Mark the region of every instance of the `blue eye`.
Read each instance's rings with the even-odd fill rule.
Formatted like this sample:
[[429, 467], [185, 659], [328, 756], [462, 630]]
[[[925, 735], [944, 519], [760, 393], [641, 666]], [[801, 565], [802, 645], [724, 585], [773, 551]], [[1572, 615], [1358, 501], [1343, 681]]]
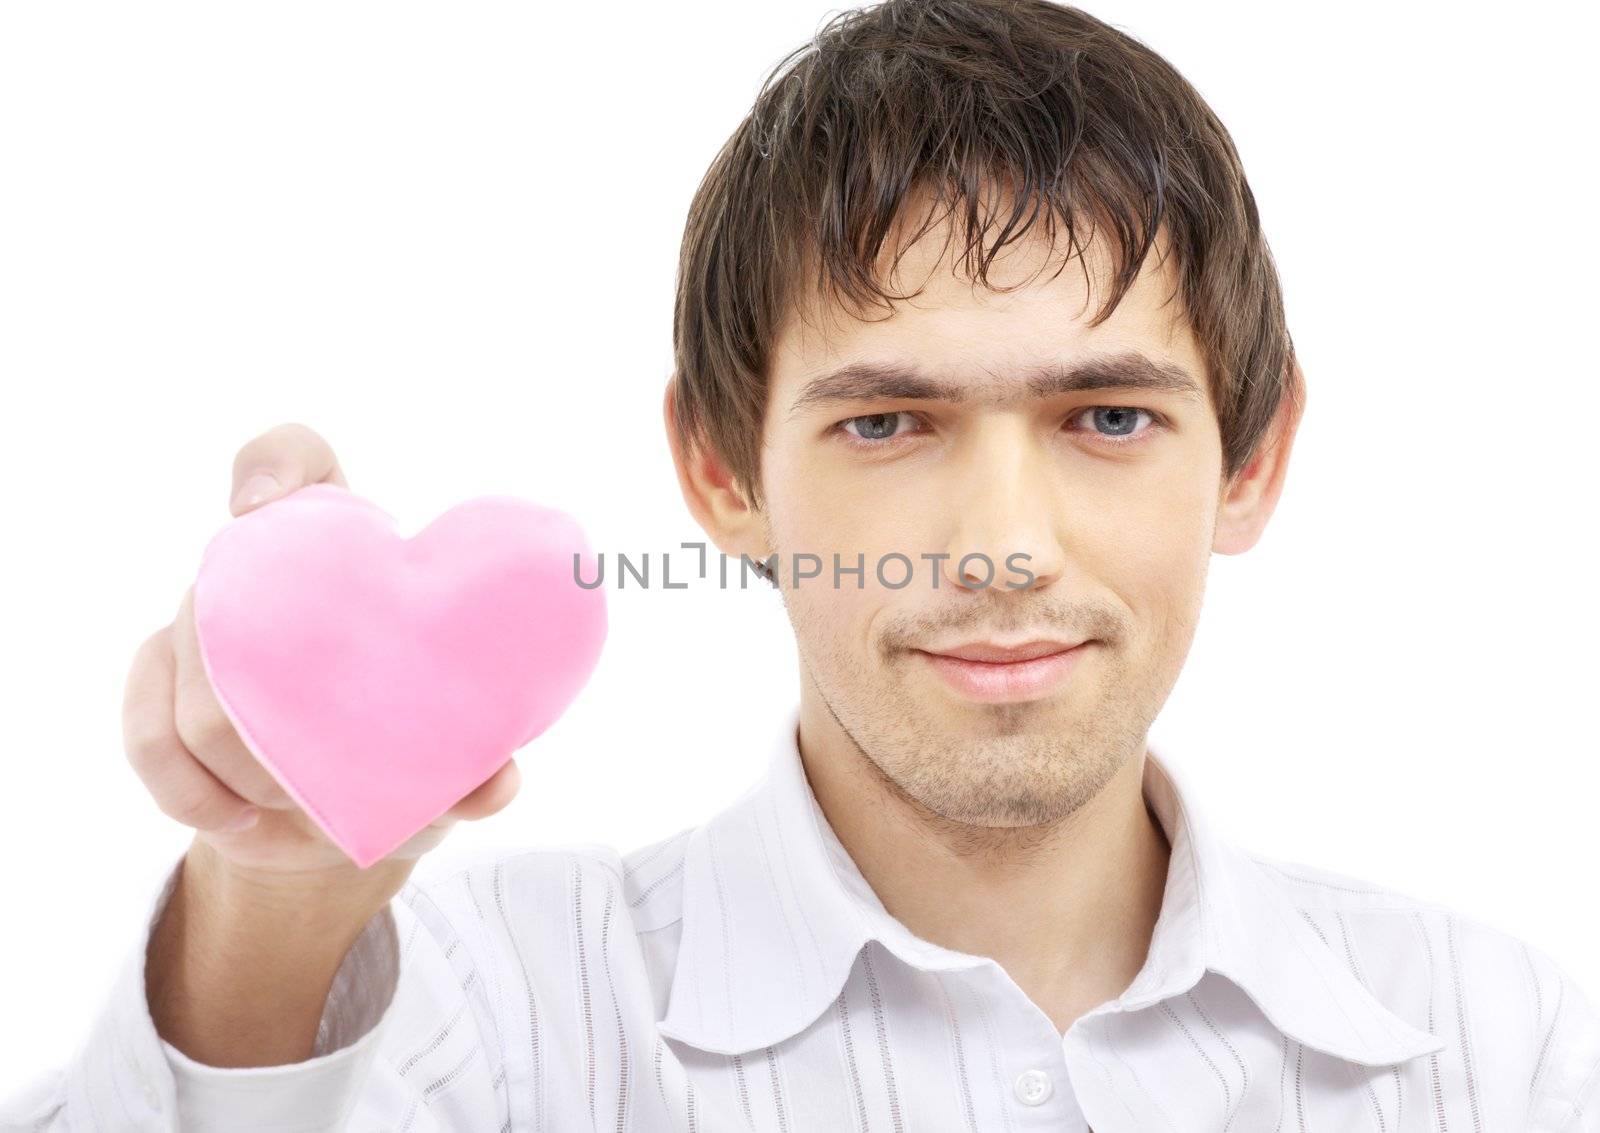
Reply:
[[[1096, 442], [1111, 447], [1140, 443], [1165, 423], [1155, 412], [1140, 407], [1122, 406], [1091, 406], [1074, 412], [1068, 419], [1069, 423], [1093, 414], [1089, 431]], [[843, 433], [848, 443], [858, 448], [887, 447], [893, 442], [915, 434], [919, 415], [909, 411], [891, 411], [852, 417], [838, 422], [833, 427]], [[1149, 421], [1146, 428], [1138, 429], [1140, 415]], [[909, 422], [911, 427], [901, 428], [902, 422]]]
[[[838, 426], [853, 443], [864, 445], [880, 444], [903, 434], [896, 429], [900, 418], [915, 418], [912, 414], [902, 411], [856, 416], [839, 422]], [[860, 432], [851, 429], [852, 425], [860, 425]]]
[[[1088, 414], [1093, 414], [1095, 439], [1114, 445], [1135, 443], [1141, 440], [1160, 423], [1153, 412], [1142, 408], [1123, 406], [1095, 406], [1076, 412], [1070, 420], [1074, 420]], [[1151, 427], [1135, 433], [1139, 413], [1145, 415], [1151, 422]]]

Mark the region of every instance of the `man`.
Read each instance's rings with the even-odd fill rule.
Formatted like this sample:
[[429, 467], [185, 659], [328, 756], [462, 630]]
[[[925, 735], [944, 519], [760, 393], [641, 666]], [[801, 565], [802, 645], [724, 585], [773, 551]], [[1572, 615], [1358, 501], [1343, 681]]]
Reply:
[[[502, 855], [420, 885], [408, 873], [455, 819], [493, 814], [517, 788], [514, 763], [385, 863], [354, 871], [256, 765], [211, 699], [196, 659], [190, 603], [140, 651], [129, 686], [130, 757], [163, 808], [199, 831], [152, 905], [150, 928], [85, 1049], [28, 1111], [43, 1129], [676, 1130], [1600, 1130], [1600, 1017], [1543, 952], [1443, 907], [1324, 871], [1244, 854], [1212, 832], [1185, 781], [1145, 741], [1192, 642], [1210, 554], [1248, 551], [1275, 509], [1304, 401], [1273, 266], [1231, 140], [1191, 87], [1153, 52], [1079, 11], [1034, 0], [893, 0], [842, 15], [777, 71], [700, 186], [686, 227], [675, 324], [676, 368], [662, 408], [689, 510], [725, 553], [768, 563], [797, 635], [800, 704], [774, 731], [765, 779], [718, 816], [627, 856], [594, 845]], [[332, 452], [307, 428], [285, 425], [244, 448], [235, 466], [236, 513], [316, 480], [345, 482]]]

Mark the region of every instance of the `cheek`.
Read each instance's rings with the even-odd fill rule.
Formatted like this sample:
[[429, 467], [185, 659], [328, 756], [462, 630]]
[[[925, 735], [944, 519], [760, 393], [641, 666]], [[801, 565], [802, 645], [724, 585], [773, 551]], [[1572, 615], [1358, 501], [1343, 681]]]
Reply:
[[[875, 566], [881, 555], [905, 549], [916, 537], [899, 514], [869, 502], [839, 499], [838, 486], [820, 482], [821, 469], [776, 448], [768, 451], [768, 528], [785, 581], [782, 596], [800, 648], [811, 664], [829, 672], [859, 672], [863, 658], [875, 648], [872, 637], [878, 612], [898, 601], [902, 592], [882, 588], [877, 580]], [[863, 568], [860, 576], [844, 572], [857, 566], [858, 555]], [[841, 571], [835, 584], [834, 557], [837, 553]], [[794, 582], [796, 568], [811, 575]]]
[[826, 566], [822, 575], [806, 579], [782, 594], [801, 655], [826, 688], [841, 689], [845, 682], [863, 684], [876, 680], [880, 662], [875, 634], [878, 614], [892, 598], [875, 589], [869, 569], [866, 589], [858, 589], [853, 576], [845, 576], [837, 589]]
[[1128, 609], [1139, 636], [1156, 641], [1187, 640], [1197, 619], [1211, 550], [1216, 501], [1194, 486], [1200, 480], [1183, 478], [1143, 492], [1122, 492], [1101, 506], [1083, 509], [1083, 519], [1075, 525], [1077, 548], [1087, 573], [1118, 596]]
[[[927, 513], [934, 507], [906, 489], [891, 493], [883, 484], [870, 482], [860, 476], [850, 477], [816, 464], [808, 467], [797, 463], [784, 483], [793, 486], [769, 508], [773, 535], [788, 567], [791, 555], [813, 555], [804, 561], [808, 569], [823, 571], [819, 579], [808, 579], [801, 586], [832, 585], [835, 555], [841, 572], [863, 566], [862, 582], [853, 574], [841, 574], [840, 588], [853, 592], [860, 588], [883, 591], [876, 577], [877, 563], [897, 553], [912, 560], [919, 575], [925, 579], [928, 566], [919, 556], [944, 549], [929, 539], [937, 526]], [[904, 565], [885, 565], [885, 577], [898, 583], [904, 575]]]

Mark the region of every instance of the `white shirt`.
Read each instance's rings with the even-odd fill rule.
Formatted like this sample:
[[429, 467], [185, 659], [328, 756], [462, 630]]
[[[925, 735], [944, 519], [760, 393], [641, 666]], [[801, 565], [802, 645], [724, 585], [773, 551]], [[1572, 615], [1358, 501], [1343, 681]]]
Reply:
[[[1172, 845], [1162, 907], [1144, 967], [1123, 994], [1078, 1018], [1063, 1036], [994, 961], [921, 941], [886, 912], [830, 828], [809, 787], [796, 746], [797, 707], [780, 727], [765, 778], [709, 822], [625, 855], [594, 844], [506, 853], [421, 881], [420, 869], [348, 952], [326, 1004], [314, 1057], [299, 1064], [245, 1070], [198, 1065], [155, 1034], [143, 992], [143, 938], [77, 1057], [12, 1105], [13, 1130], [355, 1131], [377, 1133], [609, 1130], [966, 1133], [1001, 1131], [1429, 1131], [1600, 1130], [1600, 1014], [1544, 952], [1446, 908], [1330, 872], [1248, 854], [1216, 838], [1165, 756], [1148, 753], [1143, 791]], [[178, 875], [176, 865], [150, 906], [153, 925]]]

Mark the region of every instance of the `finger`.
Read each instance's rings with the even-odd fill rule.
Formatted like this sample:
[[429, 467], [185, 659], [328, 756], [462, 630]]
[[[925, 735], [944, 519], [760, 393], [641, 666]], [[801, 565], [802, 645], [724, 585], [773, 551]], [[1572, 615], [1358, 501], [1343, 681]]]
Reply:
[[177, 736], [173, 718], [172, 697], [174, 673], [169, 626], [148, 637], [137, 651], [125, 687], [123, 710], [123, 736], [125, 753], [134, 770], [165, 814], [182, 824], [202, 830], [219, 831], [238, 829], [237, 822], [254, 811], [247, 801], [224, 785], [186, 749]]
[[460, 800], [441, 817], [440, 821], [466, 820], [471, 821], [482, 819], [498, 812], [513, 800], [521, 785], [521, 775], [516, 761], [512, 758], [491, 777]]
[[318, 433], [303, 424], [291, 422], [276, 426], [245, 444], [235, 457], [230, 495], [230, 511], [237, 516], [308, 484], [329, 483], [342, 487], [349, 487], [331, 447]]
[[384, 859], [412, 859], [419, 858], [437, 847], [444, 840], [453, 824], [441, 818], [420, 830]]
[[206, 674], [193, 618], [193, 586], [186, 591], [172, 626], [174, 728], [184, 747], [232, 791], [258, 806], [282, 810], [297, 806], [281, 785], [247, 747], [220, 704]]
[[453, 807], [416, 833], [387, 857], [409, 859], [421, 857], [439, 845], [457, 821], [483, 818], [503, 808], [515, 795], [520, 785], [520, 772], [513, 760], [505, 764], [492, 776]]

